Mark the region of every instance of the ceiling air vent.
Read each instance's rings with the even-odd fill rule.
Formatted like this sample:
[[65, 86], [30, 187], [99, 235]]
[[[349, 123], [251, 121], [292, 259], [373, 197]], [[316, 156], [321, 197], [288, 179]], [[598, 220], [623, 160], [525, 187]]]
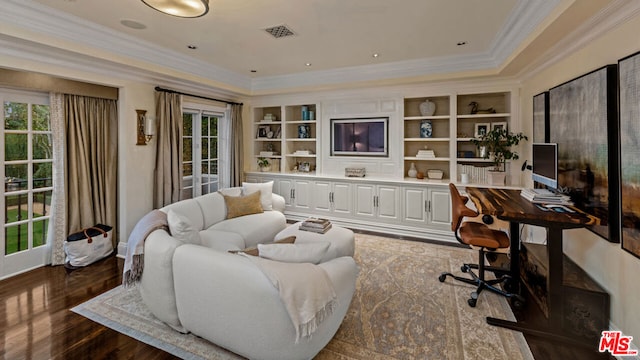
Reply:
[[274, 37], [276, 38], [280, 38], [295, 35], [295, 33], [287, 27], [284, 25], [277, 25], [279, 26], [269, 27], [271, 28], [266, 28], [265, 31], [270, 34]]

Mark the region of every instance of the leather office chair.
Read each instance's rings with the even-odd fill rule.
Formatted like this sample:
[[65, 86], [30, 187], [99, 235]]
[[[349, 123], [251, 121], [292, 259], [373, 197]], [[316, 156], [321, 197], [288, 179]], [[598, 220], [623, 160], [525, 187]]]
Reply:
[[[501, 283], [508, 282], [512, 277], [504, 274], [508, 269], [485, 266], [485, 253], [504, 252], [510, 247], [510, 239], [505, 232], [489, 228], [486, 224], [478, 222], [462, 221], [464, 217], [476, 217], [480, 214], [464, 205], [470, 200], [459, 193], [455, 185], [449, 183], [452, 205], [452, 229], [459, 242], [479, 251], [479, 259], [478, 264], [463, 264], [460, 271], [471, 274], [471, 278], [460, 277], [448, 272], [442, 273], [439, 277], [439, 282], [444, 282], [448, 275], [456, 280], [477, 286], [476, 290], [472, 292], [468, 303], [471, 307], [475, 307], [479, 293], [486, 289], [509, 298], [514, 307], [519, 308], [524, 305], [524, 298], [518, 294], [507, 292], [496, 286]], [[485, 271], [493, 271], [496, 275], [503, 274], [496, 279], [485, 280]], [[473, 272], [472, 268], [478, 268], [478, 276]]]

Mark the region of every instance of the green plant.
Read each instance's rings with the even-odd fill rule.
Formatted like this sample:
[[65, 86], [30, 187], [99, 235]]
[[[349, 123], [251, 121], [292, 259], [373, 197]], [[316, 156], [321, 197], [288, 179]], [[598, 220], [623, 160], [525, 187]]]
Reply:
[[504, 128], [495, 128], [490, 131], [482, 135], [478, 138], [471, 139], [471, 142], [479, 149], [483, 147], [486, 148], [482, 158], [489, 159], [490, 157], [495, 171], [505, 171], [505, 164], [506, 160], [515, 160], [519, 158], [518, 153], [512, 150], [512, 147], [518, 145], [521, 141], [528, 140], [528, 137], [521, 132], [516, 134], [509, 132]]
[[257, 163], [260, 168], [266, 167], [270, 165], [270, 163], [268, 159], [263, 157], [259, 157], [257, 160]]

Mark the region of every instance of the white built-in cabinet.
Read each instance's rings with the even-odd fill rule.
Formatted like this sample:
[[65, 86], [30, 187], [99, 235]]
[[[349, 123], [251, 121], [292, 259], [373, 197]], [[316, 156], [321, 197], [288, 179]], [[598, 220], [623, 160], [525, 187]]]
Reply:
[[352, 213], [352, 206], [351, 193], [352, 185], [348, 183], [322, 180], [314, 181], [312, 193], [314, 194], [314, 210], [319, 213], [349, 215]]
[[450, 228], [451, 214], [449, 190], [446, 183], [428, 183], [413, 181], [381, 181], [358, 179], [346, 179], [330, 177], [317, 177], [306, 175], [290, 175], [259, 172], [251, 172], [246, 175], [246, 182], [274, 182], [274, 192], [284, 197], [286, 205], [285, 212], [289, 220], [302, 220], [310, 216], [327, 218], [336, 224], [358, 229], [368, 230], [399, 235], [455, 242]]
[[402, 192], [403, 196], [403, 222], [421, 225], [425, 224], [431, 226], [449, 227], [451, 222], [450, 195], [447, 188], [404, 187]]
[[354, 195], [355, 193], [354, 210], [356, 216], [382, 220], [385, 221], [395, 221], [400, 219], [400, 188], [397, 186], [365, 184], [359, 183], [355, 185]]

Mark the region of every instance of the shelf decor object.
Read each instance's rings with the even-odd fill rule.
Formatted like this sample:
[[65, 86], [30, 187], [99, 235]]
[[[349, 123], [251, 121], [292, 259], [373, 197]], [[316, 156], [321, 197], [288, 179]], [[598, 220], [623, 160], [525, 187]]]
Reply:
[[431, 138], [433, 134], [433, 128], [431, 120], [422, 120], [420, 124], [420, 137], [423, 138]]
[[427, 98], [424, 102], [419, 105], [419, 109], [422, 116], [433, 116], [435, 112], [436, 108], [436, 104], [428, 99]]

